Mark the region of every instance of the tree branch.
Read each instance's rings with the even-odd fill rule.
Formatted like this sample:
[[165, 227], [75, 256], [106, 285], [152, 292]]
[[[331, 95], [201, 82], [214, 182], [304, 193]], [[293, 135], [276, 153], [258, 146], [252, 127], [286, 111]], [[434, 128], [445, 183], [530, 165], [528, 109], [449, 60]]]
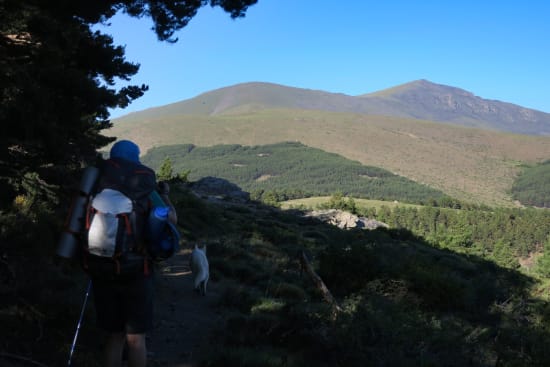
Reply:
[[332, 314], [334, 320], [342, 310], [328, 288], [325, 284], [320, 276], [315, 272], [304, 251], [301, 251], [300, 262], [303, 270], [304, 268], [313, 281], [316, 287], [321, 293], [326, 302], [332, 306], [333, 316]]

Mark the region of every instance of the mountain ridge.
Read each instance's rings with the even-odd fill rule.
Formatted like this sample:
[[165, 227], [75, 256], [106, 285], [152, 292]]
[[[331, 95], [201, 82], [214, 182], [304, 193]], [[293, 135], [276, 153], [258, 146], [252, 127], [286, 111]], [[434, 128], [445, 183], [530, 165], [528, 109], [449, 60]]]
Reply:
[[400, 110], [407, 117], [417, 118], [432, 121], [447, 122], [459, 125], [483, 128], [515, 133], [534, 135], [550, 135], [550, 114], [545, 112], [527, 108], [514, 104], [497, 100], [485, 99], [475, 95], [471, 92], [455, 87], [438, 84], [422, 79], [362, 96], [366, 98], [382, 98], [395, 109]]
[[376, 115], [417, 119], [477, 128], [531, 135], [550, 135], [550, 113], [543, 112], [502, 101], [485, 99], [460, 88], [434, 83], [424, 79], [420, 79], [379, 91], [355, 96], [318, 90], [293, 87], [264, 82], [247, 82], [224, 87], [200, 94], [195, 97], [177, 102], [132, 113], [114, 120], [129, 118], [167, 117], [181, 115], [206, 115], [210, 116], [248, 113], [266, 109], [294, 109], [352, 113], [364, 115]]

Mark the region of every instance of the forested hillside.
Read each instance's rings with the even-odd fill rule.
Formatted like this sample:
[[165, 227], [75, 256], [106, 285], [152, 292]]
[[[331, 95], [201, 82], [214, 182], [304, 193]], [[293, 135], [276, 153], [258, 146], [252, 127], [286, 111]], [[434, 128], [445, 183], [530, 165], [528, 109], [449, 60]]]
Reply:
[[550, 208], [550, 160], [538, 165], [526, 167], [514, 183], [511, 190], [513, 197], [525, 205]]
[[[550, 211], [534, 209], [507, 209], [503, 208], [488, 210], [471, 209], [467, 210], [462, 210], [426, 207], [416, 208], [397, 207], [392, 210], [384, 207], [378, 210], [371, 211], [367, 210], [358, 212], [389, 224], [392, 228], [408, 230], [424, 239], [433, 246], [439, 248], [446, 248], [456, 252], [477, 256], [495, 261], [499, 265], [515, 269], [519, 268], [521, 260], [542, 255], [543, 249], [550, 244]], [[542, 271], [550, 272], [550, 268]]]
[[[550, 240], [550, 211], [532, 208], [491, 208], [472, 205], [453, 208], [455, 209], [420, 205], [410, 205], [397, 202], [386, 202], [348, 198], [337, 194], [330, 197], [321, 197], [286, 201], [281, 206], [287, 208], [299, 208], [303, 210], [314, 210], [330, 208], [348, 211], [358, 216], [378, 220], [396, 229], [403, 229], [423, 238], [434, 247], [450, 249], [455, 252], [482, 257], [493, 261], [502, 266], [517, 269], [521, 266], [529, 267], [523, 270], [531, 271], [541, 255], [546, 254], [545, 250]], [[545, 265], [537, 269], [545, 274], [550, 274], [550, 268]]]
[[237, 184], [257, 197], [268, 191], [276, 193], [278, 201], [295, 198], [324, 195], [340, 192], [350, 196], [386, 200], [397, 200], [415, 203], [425, 203], [441, 200], [444, 196], [442, 192], [391, 173], [378, 167], [366, 166], [338, 155], [300, 144], [288, 142], [277, 144], [258, 146], [224, 145], [209, 147], [196, 147], [192, 145], [176, 145], [153, 148], [143, 157], [143, 161], [158, 170], [166, 159], [170, 160], [173, 170], [179, 172], [189, 171], [189, 179], [194, 181], [206, 176], [221, 177]]
[[186, 143], [202, 147], [224, 144], [236, 144], [247, 146], [274, 144], [286, 141], [298, 141], [304, 145], [340, 155], [368, 166], [379, 167], [419, 183], [424, 183], [454, 198], [494, 206], [515, 206], [510, 194], [510, 188], [522, 164], [533, 164], [546, 160], [550, 155], [549, 137], [506, 134], [493, 131], [460, 127], [432, 122], [383, 116], [370, 116], [334, 112], [276, 109], [225, 115], [180, 115], [167, 117], [155, 116], [142, 120], [134, 120], [130, 114], [127, 119], [115, 120], [111, 134], [123, 138], [129, 138], [137, 142], [145, 153], [149, 148]]

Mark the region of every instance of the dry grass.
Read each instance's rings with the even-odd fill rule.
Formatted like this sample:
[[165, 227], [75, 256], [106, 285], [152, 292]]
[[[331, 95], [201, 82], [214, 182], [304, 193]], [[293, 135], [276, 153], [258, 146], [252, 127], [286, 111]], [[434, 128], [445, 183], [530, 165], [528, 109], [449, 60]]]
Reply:
[[528, 136], [454, 126], [440, 123], [390, 117], [294, 110], [264, 110], [258, 112], [237, 115], [199, 116], [182, 115], [166, 118], [139, 120], [133, 115], [113, 121], [115, 125], [106, 135], [132, 139], [141, 146], [144, 152], [151, 147], [172, 144], [191, 143], [200, 146], [209, 146], [221, 144], [263, 145], [287, 141], [298, 141], [306, 145], [339, 154], [367, 165], [378, 166], [418, 182], [437, 188], [454, 197], [464, 200], [498, 206], [514, 206], [508, 193], [522, 163], [530, 164], [550, 158], [550, 137]]
[[[314, 197], [290, 200], [281, 203], [281, 209], [287, 209], [301, 207], [309, 209], [317, 209], [321, 204], [325, 204], [332, 198], [328, 196], [321, 196], [319, 197]], [[370, 200], [366, 199], [354, 198], [354, 201], [357, 207], [361, 209], [372, 208], [378, 209], [384, 206], [392, 209], [396, 207], [404, 207], [408, 208], [413, 207], [420, 208], [422, 205], [407, 204], [396, 201], [392, 201]]]

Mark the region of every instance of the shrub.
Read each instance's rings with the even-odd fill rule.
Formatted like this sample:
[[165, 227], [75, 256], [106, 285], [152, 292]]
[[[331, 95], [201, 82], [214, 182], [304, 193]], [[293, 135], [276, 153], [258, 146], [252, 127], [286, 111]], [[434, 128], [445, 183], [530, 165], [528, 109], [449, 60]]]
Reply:
[[270, 294], [276, 297], [288, 300], [297, 301], [302, 301], [308, 298], [303, 288], [293, 284], [281, 282], [272, 286], [269, 290]]

